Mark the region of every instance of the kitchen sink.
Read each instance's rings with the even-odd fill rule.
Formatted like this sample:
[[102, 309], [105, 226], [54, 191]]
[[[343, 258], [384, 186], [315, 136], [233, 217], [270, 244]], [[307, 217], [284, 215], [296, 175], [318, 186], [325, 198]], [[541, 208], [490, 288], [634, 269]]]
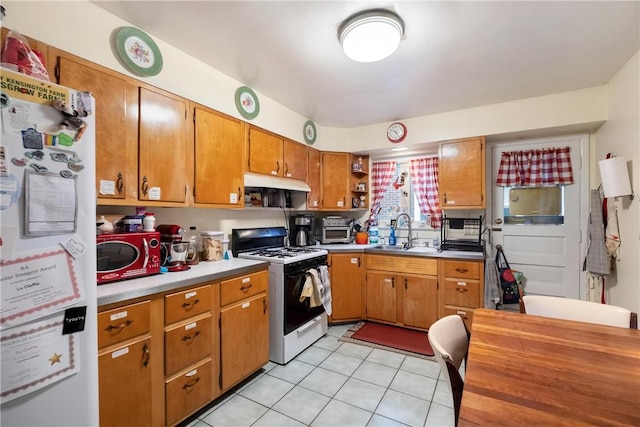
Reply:
[[401, 251], [408, 250], [405, 248], [401, 245], [379, 245], [369, 249], [374, 250], [390, 250]]
[[436, 253], [438, 252], [438, 248], [423, 246], [415, 246], [406, 250], [409, 252], [412, 253]]

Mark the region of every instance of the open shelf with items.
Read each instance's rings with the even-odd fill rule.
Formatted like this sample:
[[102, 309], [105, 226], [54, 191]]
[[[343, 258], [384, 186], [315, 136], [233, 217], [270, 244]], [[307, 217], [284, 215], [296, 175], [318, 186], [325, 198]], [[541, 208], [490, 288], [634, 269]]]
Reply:
[[351, 209], [368, 209], [369, 205], [369, 156], [363, 156], [352, 154], [351, 153], [350, 160], [351, 171], [350, 176], [351, 204]]

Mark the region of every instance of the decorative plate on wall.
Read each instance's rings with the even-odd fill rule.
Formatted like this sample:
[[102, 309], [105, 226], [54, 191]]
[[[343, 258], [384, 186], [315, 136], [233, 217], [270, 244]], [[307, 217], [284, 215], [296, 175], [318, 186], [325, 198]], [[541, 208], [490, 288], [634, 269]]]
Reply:
[[145, 32], [133, 27], [124, 27], [118, 30], [116, 37], [116, 49], [121, 61], [131, 72], [141, 76], [152, 76], [156, 75], [162, 70], [163, 64], [162, 54], [154, 41]]
[[250, 120], [255, 118], [258, 116], [260, 109], [259, 102], [257, 96], [252, 89], [246, 86], [241, 86], [236, 90], [235, 95], [235, 103], [238, 110], [243, 117]]
[[308, 145], [312, 145], [315, 143], [317, 134], [316, 128], [314, 122], [310, 120], [309, 120], [304, 124], [303, 131], [305, 141]]

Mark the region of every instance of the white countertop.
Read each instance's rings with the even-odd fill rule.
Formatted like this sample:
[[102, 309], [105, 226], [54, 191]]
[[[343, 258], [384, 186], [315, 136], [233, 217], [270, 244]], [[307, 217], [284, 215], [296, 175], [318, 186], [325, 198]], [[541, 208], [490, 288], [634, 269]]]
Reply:
[[100, 306], [146, 296], [208, 281], [216, 281], [227, 277], [251, 273], [268, 267], [268, 262], [246, 259], [234, 258], [229, 260], [209, 261], [203, 261], [187, 270], [183, 271], [162, 273], [156, 275], [104, 284], [97, 286], [97, 304]]

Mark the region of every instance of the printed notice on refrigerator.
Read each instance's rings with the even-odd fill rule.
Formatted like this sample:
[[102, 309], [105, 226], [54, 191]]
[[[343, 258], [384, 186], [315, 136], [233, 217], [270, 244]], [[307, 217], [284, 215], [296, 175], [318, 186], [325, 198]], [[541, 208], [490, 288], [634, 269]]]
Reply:
[[74, 268], [73, 259], [64, 248], [54, 247], [31, 252], [17, 254], [16, 258], [0, 261], [0, 268], [2, 279], [2, 292], [0, 296], [0, 329], [5, 329], [40, 318], [58, 312], [79, 302], [84, 298], [83, 291], [78, 281], [78, 275]]
[[63, 326], [63, 315], [59, 315], [52, 318], [31, 323], [3, 331], [1, 335], [1, 385], [0, 402], [4, 403], [42, 388], [79, 372], [78, 334], [62, 334]]
[[77, 223], [77, 189], [76, 176], [65, 178], [58, 174], [26, 171], [25, 178], [26, 199], [25, 204], [25, 235], [29, 236], [72, 233], [76, 231]]

